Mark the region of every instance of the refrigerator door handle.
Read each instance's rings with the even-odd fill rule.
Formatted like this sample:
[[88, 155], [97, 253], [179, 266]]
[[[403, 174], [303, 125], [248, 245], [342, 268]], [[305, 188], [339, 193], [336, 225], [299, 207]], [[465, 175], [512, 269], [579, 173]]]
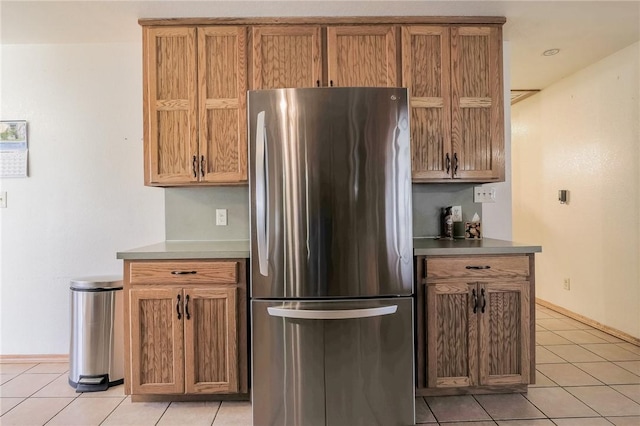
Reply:
[[272, 307], [267, 308], [269, 315], [278, 317], [300, 319], [314, 319], [318, 320], [339, 319], [355, 319], [382, 316], [396, 313], [398, 306], [395, 305], [381, 307], [360, 309], [338, 310], [315, 310], [295, 309]]
[[257, 114], [256, 137], [256, 157], [255, 162], [256, 184], [256, 220], [257, 244], [259, 271], [261, 275], [268, 276], [268, 259], [267, 255], [268, 243], [268, 222], [267, 218], [268, 210], [268, 205], [267, 170], [266, 145], [265, 122], [265, 111], [262, 111]]

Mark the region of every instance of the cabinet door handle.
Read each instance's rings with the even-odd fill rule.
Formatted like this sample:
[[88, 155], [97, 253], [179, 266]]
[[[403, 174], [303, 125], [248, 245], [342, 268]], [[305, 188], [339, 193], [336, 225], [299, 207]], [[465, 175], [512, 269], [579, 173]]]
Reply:
[[447, 176], [450, 172], [451, 161], [449, 153], [446, 153], [445, 161], [446, 171]]
[[476, 291], [474, 288], [472, 291], [473, 309], [473, 314], [477, 313], [478, 304], [478, 300]]
[[192, 166], [194, 178], [197, 178], [197, 156], [194, 155], [193, 157]]
[[172, 271], [171, 274], [174, 275], [182, 275], [197, 274], [197, 271]]
[[471, 266], [467, 266], [464, 268], [471, 270], [481, 270], [488, 269], [492, 268], [488, 265], [482, 266], [473, 266], [469, 265]]
[[454, 176], [457, 175], [458, 167], [458, 158], [457, 153], [454, 153], [453, 158], [453, 174]]
[[182, 316], [181, 309], [180, 311], [181, 301], [181, 297], [179, 293], [177, 296], [176, 311], [178, 320], [181, 320]]
[[486, 303], [485, 288], [481, 289], [482, 304], [481, 311], [483, 313], [485, 313]]
[[205, 175], [205, 158], [203, 154], [201, 157], [200, 163], [200, 167], [201, 177], [204, 177]]
[[185, 303], [185, 309], [186, 319], [189, 320], [190, 320], [190, 318], [189, 305], [190, 297], [187, 293]]

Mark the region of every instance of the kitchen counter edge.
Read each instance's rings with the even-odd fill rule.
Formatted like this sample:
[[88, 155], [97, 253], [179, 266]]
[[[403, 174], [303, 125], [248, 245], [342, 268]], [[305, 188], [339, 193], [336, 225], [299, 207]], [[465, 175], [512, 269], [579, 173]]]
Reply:
[[183, 241], [169, 240], [155, 244], [129, 250], [117, 252], [117, 258], [125, 260], [169, 260], [192, 259], [233, 258], [249, 258], [250, 254], [250, 245], [248, 240], [220, 241]]
[[476, 255], [509, 254], [535, 253], [543, 251], [541, 246], [517, 243], [517, 242], [487, 238], [475, 240], [458, 239], [450, 240], [443, 240], [432, 238], [413, 238], [413, 250], [414, 256], [456, 255]]
[[[125, 260], [169, 260], [223, 258], [250, 258], [250, 245], [248, 240], [220, 241], [176, 241], [170, 240], [129, 250], [117, 252], [117, 258]], [[468, 255], [501, 254], [534, 253], [542, 251], [541, 246], [531, 245], [509, 241], [485, 238], [480, 240], [467, 240], [463, 239], [447, 240], [442, 240], [431, 238], [413, 238], [413, 250], [414, 256], [436, 255]]]

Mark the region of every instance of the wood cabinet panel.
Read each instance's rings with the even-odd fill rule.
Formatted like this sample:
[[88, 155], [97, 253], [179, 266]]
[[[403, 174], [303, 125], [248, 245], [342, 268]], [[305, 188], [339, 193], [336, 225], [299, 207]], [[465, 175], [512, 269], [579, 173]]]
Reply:
[[475, 280], [494, 277], [527, 277], [529, 274], [529, 259], [527, 255], [511, 255], [509, 256], [462, 256], [440, 257], [428, 257], [426, 260], [426, 273], [427, 279], [441, 279], [461, 277], [467, 278], [471, 278]]
[[196, 34], [194, 28], [150, 28], [144, 32], [143, 48], [144, 54], [143, 62], [145, 76], [144, 85], [145, 172], [145, 182], [170, 183], [192, 181], [192, 154], [197, 148], [197, 130], [196, 113], [197, 109], [196, 88]]
[[470, 312], [471, 300], [471, 291], [469, 287], [476, 285], [462, 282], [440, 283], [428, 286], [427, 293], [427, 312], [429, 316], [427, 324], [428, 387], [448, 387], [471, 386], [477, 384], [478, 380], [477, 362], [475, 357], [469, 355], [477, 351], [477, 322], [474, 314]]
[[396, 42], [396, 30], [394, 26], [386, 25], [362, 26], [327, 27], [327, 57], [329, 86], [342, 86], [393, 87], [398, 85], [397, 73]]
[[293, 88], [299, 88], [319, 86], [322, 80], [321, 57], [321, 28], [317, 26], [265, 26], [252, 28], [252, 61], [251, 65], [252, 75], [252, 89]]
[[133, 393], [182, 393], [184, 389], [184, 367], [182, 322], [177, 315], [176, 308], [181, 292], [175, 289], [132, 289], [130, 293], [131, 341], [132, 372], [131, 377], [131, 386]]
[[451, 91], [452, 97], [452, 143], [457, 169], [453, 176], [461, 179], [496, 180], [504, 180], [504, 143], [502, 61], [502, 41], [501, 32], [498, 27], [451, 27], [451, 49], [452, 71]]
[[529, 327], [530, 314], [529, 283], [525, 281], [514, 282], [498, 282], [484, 283], [480, 285], [481, 297], [487, 300], [486, 310], [480, 318], [479, 338], [480, 344], [480, 383], [491, 385], [527, 384], [530, 378], [529, 363], [530, 342]]
[[242, 182], [247, 180], [246, 87], [246, 27], [202, 27], [198, 29], [198, 74], [199, 124], [199, 173], [201, 181], [213, 183], [218, 182]]
[[239, 263], [235, 261], [215, 261], [211, 262], [201, 261], [151, 261], [147, 262], [143, 261], [139, 261], [131, 263], [129, 281], [132, 284], [173, 284], [175, 285], [197, 283], [206, 284], [234, 284], [238, 282]]
[[186, 291], [185, 299], [188, 303], [189, 314], [185, 323], [186, 379], [186, 393], [234, 393], [238, 391], [238, 383], [237, 308], [236, 287], [232, 286], [213, 289], [193, 289]]
[[449, 38], [449, 28], [444, 26], [407, 26], [402, 28], [402, 80], [410, 95], [411, 123], [412, 173], [413, 179], [446, 179], [450, 178], [452, 152], [451, 139], [450, 55]]

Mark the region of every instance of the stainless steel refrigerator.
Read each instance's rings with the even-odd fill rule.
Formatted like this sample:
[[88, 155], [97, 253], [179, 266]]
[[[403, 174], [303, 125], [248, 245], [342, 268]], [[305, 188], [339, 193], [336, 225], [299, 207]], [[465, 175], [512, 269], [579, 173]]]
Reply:
[[248, 108], [250, 143], [252, 400], [254, 425], [301, 426], [328, 425], [414, 425], [413, 280], [411, 178], [407, 89], [399, 88], [313, 88], [249, 91]]

